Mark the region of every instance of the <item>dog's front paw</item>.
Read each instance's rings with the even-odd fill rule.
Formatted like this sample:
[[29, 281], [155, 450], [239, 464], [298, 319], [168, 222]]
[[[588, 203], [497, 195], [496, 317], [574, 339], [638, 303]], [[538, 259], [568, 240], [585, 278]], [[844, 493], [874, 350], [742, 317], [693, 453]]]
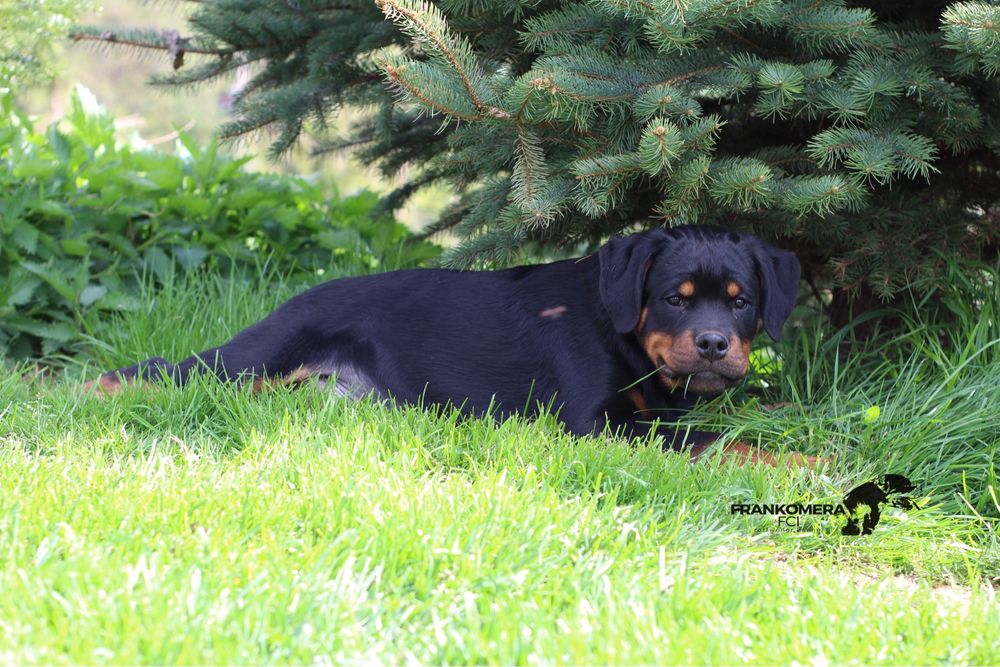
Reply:
[[[806, 455], [796, 452], [789, 453], [787, 457], [779, 456], [755, 446], [738, 441], [723, 444], [719, 452], [722, 462], [734, 462], [740, 465], [766, 465], [774, 467], [784, 466], [789, 468], [804, 467], [812, 469], [830, 462], [827, 458]], [[691, 460], [697, 460], [716, 450], [716, 442], [693, 447], [691, 451]]]
[[86, 393], [92, 393], [100, 395], [111, 395], [121, 392], [126, 385], [122, 382], [118, 376], [112, 373], [105, 373], [95, 380], [84, 382], [84, 389]]

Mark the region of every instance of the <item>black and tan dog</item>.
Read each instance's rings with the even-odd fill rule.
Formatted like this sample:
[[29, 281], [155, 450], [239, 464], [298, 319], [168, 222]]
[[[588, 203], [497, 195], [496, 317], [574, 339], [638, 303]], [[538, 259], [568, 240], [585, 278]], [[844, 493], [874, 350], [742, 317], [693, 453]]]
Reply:
[[[645, 435], [655, 426], [665, 446], [699, 453], [718, 436], [714, 434], [682, 432], [669, 425], [700, 397], [710, 397], [741, 381], [748, 371], [750, 344], [761, 325], [775, 341], [794, 304], [800, 271], [797, 258], [750, 235], [699, 227], [652, 231], [609, 240], [597, 254], [578, 259], [491, 272], [422, 269], [335, 280], [306, 291], [222, 345], [173, 364], [159, 357], [104, 374], [95, 384], [107, 392], [139, 380], [167, 379], [183, 384], [193, 373], [206, 372], [225, 380], [245, 379], [258, 388], [267, 381], [294, 382], [317, 376], [341, 394], [359, 397], [371, 393], [403, 403], [452, 404], [469, 414], [534, 414], [542, 405], [552, 408], [572, 434], [592, 434], [608, 426], [629, 435]], [[734, 450], [740, 458], [773, 462], [771, 456], [738, 444]]]

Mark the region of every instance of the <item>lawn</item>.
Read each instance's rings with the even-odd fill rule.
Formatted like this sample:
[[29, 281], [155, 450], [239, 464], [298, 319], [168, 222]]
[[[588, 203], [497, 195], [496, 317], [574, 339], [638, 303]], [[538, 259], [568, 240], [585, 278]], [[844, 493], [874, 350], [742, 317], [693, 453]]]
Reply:
[[[848, 335], [831, 333], [808, 318], [772, 354], [781, 370], [756, 376], [766, 396], [737, 392], [707, 406], [691, 418], [777, 452], [796, 450], [830, 459], [820, 470], [744, 467], [662, 453], [655, 443], [566, 436], [554, 420], [491, 422], [460, 419], [453, 411], [432, 412], [340, 399], [314, 386], [272, 389], [260, 395], [206, 381], [106, 397], [84, 395], [79, 384], [97, 368], [120, 365], [156, 354], [174, 359], [216, 343], [267, 312], [301, 286], [269, 273], [262, 278], [179, 279], [144, 296], [144, 310], [102, 320], [87, 351], [58, 376], [4, 375], [0, 387], [0, 663], [698, 663], [1000, 663], [1000, 611], [993, 590], [999, 580], [997, 456], [1000, 448], [1000, 297], [981, 288], [996, 277], [981, 273], [918, 306], [890, 340], [844, 352]], [[774, 517], [733, 515], [732, 503], [838, 503], [846, 491], [887, 471], [904, 474], [918, 484], [919, 511], [888, 510], [872, 536], [843, 536], [836, 518], [807, 516], [797, 528], [778, 525]]]

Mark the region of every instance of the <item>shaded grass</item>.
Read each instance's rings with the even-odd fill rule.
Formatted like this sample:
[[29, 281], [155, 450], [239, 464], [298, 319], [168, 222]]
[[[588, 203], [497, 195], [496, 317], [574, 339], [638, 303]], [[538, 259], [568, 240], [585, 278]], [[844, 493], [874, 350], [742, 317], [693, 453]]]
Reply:
[[[551, 416], [536, 422], [464, 420], [450, 410], [399, 409], [369, 401], [344, 401], [313, 387], [273, 390], [259, 396], [208, 381], [104, 398], [81, 395], [77, 381], [95, 368], [70, 368], [67, 383], [0, 379], [0, 659], [10, 662], [214, 663], [388, 661], [472, 663], [818, 663], [999, 662], [991, 637], [1000, 618], [992, 587], [997, 578], [996, 505], [997, 405], [1000, 369], [989, 342], [996, 339], [995, 303], [988, 298], [948, 325], [916, 319], [892, 343], [840, 356], [836, 336], [819, 328], [802, 329], [780, 346], [781, 373], [756, 379], [769, 385], [765, 398], [725, 397], [692, 414], [691, 423], [714, 425], [773, 450], [794, 449], [835, 459], [820, 472], [741, 468], [662, 453], [655, 443], [627, 443], [612, 437], [570, 438]], [[147, 298], [149, 309], [110, 320], [95, 333], [94, 364], [105, 369], [157, 354], [174, 359], [217, 344], [300, 289], [272, 274], [255, 282], [234, 277], [177, 283]], [[835, 520], [813, 518], [796, 530], [779, 527], [771, 517], [731, 515], [730, 502], [837, 502], [847, 489], [884, 472], [901, 472], [918, 483], [923, 510], [889, 511], [871, 537], [843, 537]], [[792, 402], [790, 406], [765, 410], [763, 402]]]

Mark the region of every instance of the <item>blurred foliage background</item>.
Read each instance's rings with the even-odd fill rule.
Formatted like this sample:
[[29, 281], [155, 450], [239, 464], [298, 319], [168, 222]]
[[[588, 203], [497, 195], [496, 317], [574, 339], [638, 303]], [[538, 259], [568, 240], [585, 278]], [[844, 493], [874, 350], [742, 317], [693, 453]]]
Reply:
[[[179, 128], [200, 144], [209, 143], [219, 125], [229, 119], [228, 99], [237, 81], [212, 82], [190, 89], [173, 91], [145, 85], [150, 76], [172, 71], [169, 55], [62, 41], [72, 23], [97, 24], [108, 28], [145, 26], [150, 28], [182, 30], [193, 3], [138, 3], [127, 0], [109, 0], [99, 4], [90, 0], [0, 0], [0, 25], [4, 25], [0, 49], [0, 81], [12, 82], [18, 104], [37, 118], [41, 126], [68, 114], [73, 88], [79, 83], [86, 87], [113, 116], [119, 133], [140, 132], [144, 142], [171, 151]], [[224, 155], [251, 158], [248, 169], [303, 175], [347, 196], [367, 188], [378, 193], [388, 192], [407, 180], [410, 174], [404, 169], [391, 182], [352, 158], [349, 151], [317, 158], [308, 156], [313, 143], [308, 138], [283, 160], [275, 161], [263, 157], [270, 139], [266, 135], [219, 147]], [[427, 225], [453, 198], [443, 187], [420, 193], [395, 215], [399, 221], [415, 230]], [[354, 120], [354, 114], [344, 114], [334, 122], [334, 130], [345, 128]]]
[[263, 157], [269, 138], [266, 133], [237, 143], [219, 144], [215, 129], [229, 118], [231, 93], [240, 83], [238, 76], [174, 92], [145, 85], [150, 76], [171, 70], [170, 57], [67, 41], [68, 30], [78, 22], [99, 22], [110, 27], [144, 25], [170, 30], [182, 27], [190, 2], [154, 5], [114, 0], [101, 7], [90, 0], [0, 0], [0, 279], [0, 360], [41, 359], [51, 365], [104, 344], [91, 334], [99, 318], [140, 307], [136, 292], [140, 283], [161, 284], [173, 270], [220, 274], [271, 269], [310, 284], [348, 262], [353, 273], [418, 265], [438, 255], [438, 246], [413, 242], [408, 231], [422, 227], [451, 199], [441, 188], [423, 193], [393, 217], [376, 211], [377, 193], [392, 190], [410, 176], [404, 171], [387, 181], [346, 153], [309, 158], [309, 140], [277, 162]]

